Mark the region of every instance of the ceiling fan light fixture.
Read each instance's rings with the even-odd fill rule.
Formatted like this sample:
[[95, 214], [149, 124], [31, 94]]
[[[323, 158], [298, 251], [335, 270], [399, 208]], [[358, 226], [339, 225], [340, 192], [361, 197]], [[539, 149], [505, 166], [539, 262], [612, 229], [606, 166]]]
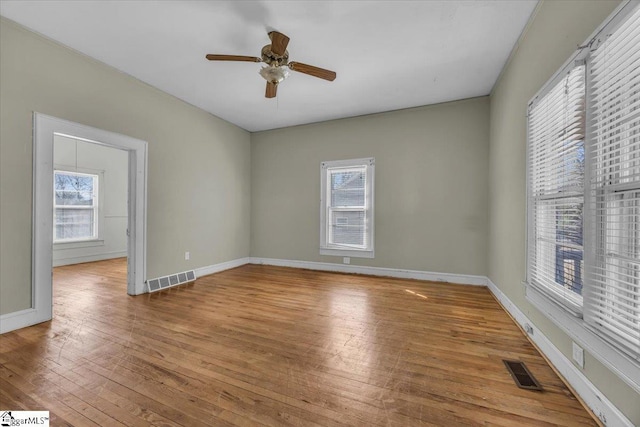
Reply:
[[289, 76], [289, 70], [287, 66], [266, 66], [261, 68], [259, 72], [262, 77], [267, 81], [276, 84], [281, 82]]
[[277, 95], [277, 86], [290, 75], [289, 70], [315, 77], [329, 81], [334, 81], [337, 74], [333, 71], [298, 62], [289, 62], [289, 54], [286, 48], [289, 42], [289, 37], [276, 31], [272, 31], [267, 34], [273, 43], [266, 45], [262, 48], [261, 57], [257, 57], [238, 55], [216, 54], [207, 54], [206, 59], [213, 61], [235, 61], [264, 63], [265, 65], [259, 70], [259, 74], [267, 81], [265, 93], [266, 98], [275, 98]]

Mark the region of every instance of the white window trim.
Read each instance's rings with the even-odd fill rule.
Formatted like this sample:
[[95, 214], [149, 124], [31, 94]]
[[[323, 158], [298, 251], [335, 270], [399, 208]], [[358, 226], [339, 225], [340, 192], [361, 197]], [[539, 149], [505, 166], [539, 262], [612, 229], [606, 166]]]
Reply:
[[55, 240], [55, 211], [56, 207], [54, 204], [54, 229], [53, 244], [55, 249], [70, 249], [86, 247], [100, 246], [104, 245], [104, 208], [103, 204], [104, 198], [104, 170], [91, 169], [87, 168], [78, 168], [74, 166], [54, 164], [54, 172], [74, 173], [85, 175], [92, 175], [97, 176], [97, 186], [98, 190], [97, 195], [98, 200], [97, 207], [97, 220], [95, 237], [78, 239], [73, 239]]
[[[320, 254], [332, 256], [346, 256], [358, 258], [375, 258], [374, 248], [375, 224], [374, 217], [375, 173], [375, 158], [365, 158], [321, 162], [321, 187], [320, 210]], [[347, 169], [351, 167], [362, 167], [363, 165], [367, 168], [365, 188], [366, 193], [365, 200], [365, 212], [370, 234], [368, 238], [370, 249], [352, 248], [341, 246], [340, 247], [334, 246], [327, 242], [327, 225], [328, 217], [327, 213], [328, 209], [327, 203], [328, 199], [328, 177], [327, 170], [334, 168], [342, 168]]]
[[[526, 299], [572, 339], [635, 391], [640, 393], [640, 355], [635, 359], [609, 343], [606, 339], [595, 333], [579, 314], [567, 307], [539, 288], [529, 283], [528, 278], [524, 280]], [[583, 44], [585, 48], [597, 42], [597, 38], [603, 31], [620, 23], [638, 4], [628, 0], [620, 5], [592, 34]], [[531, 100], [530, 104], [534, 102], [541, 97], [561, 79], [569, 68], [573, 67], [576, 61], [581, 61], [587, 55], [586, 49], [578, 49], [563, 65], [542, 87]], [[527, 276], [529, 271], [529, 239], [532, 223], [529, 219], [532, 212], [529, 197], [527, 193], [527, 215], [525, 239], [525, 256]], [[529, 188], [529, 155], [527, 151], [526, 180], [528, 194]], [[585, 174], [589, 174], [590, 160], [588, 156], [585, 160]], [[527, 150], [529, 146], [528, 123], [527, 125]], [[585, 247], [589, 244], [586, 239], [589, 233], [585, 233]], [[591, 112], [587, 108], [587, 122]], [[589, 215], [585, 215], [585, 222], [589, 220]], [[590, 193], [585, 190], [585, 198]], [[585, 263], [587, 255], [589, 251], [585, 251]], [[591, 150], [585, 150], [586, 156]], [[586, 222], [584, 228], [589, 228]]]

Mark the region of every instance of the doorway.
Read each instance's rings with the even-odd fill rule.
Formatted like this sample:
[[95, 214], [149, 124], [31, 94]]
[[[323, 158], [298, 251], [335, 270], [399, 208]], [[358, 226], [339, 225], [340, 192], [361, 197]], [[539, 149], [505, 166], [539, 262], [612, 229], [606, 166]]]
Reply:
[[53, 204], [54, 214], [53, 237], [53, 267], [58, 267], [117, 258], [127, 257], [128, 212], [128, 151], [97, 144], [54, 133], [54, 151]]
[[54, 139], [59, 138], [66, 138], [99, 146], [114, 148], [125, 151], [128, 157], [127, 214], [127, 294], [134, 295], [145, 293], [146, 267], [146, 205], [147, 177], [147, 142], [124, 135], [106, 131], [34, 112], [33, 242], [32, 267], [32, 308], [17, 316], [14, 321], [19, 321], [18, 328], [52, 319], [52, 279], [51, 270], [53, 263], [54, 218], [52, 211], [54, 200]]

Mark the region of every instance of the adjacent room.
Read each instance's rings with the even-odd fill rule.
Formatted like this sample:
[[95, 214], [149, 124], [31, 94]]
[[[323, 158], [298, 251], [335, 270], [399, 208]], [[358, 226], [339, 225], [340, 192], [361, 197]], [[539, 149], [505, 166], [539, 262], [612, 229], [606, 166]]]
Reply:
[[38, 415], [51, 426], [230, 426], [234, 425], [405, 426], [639, 426], [640, 417], [640, 1], [594, 0], [412, 1], [0, 1], [0, 417], [8, 424]]

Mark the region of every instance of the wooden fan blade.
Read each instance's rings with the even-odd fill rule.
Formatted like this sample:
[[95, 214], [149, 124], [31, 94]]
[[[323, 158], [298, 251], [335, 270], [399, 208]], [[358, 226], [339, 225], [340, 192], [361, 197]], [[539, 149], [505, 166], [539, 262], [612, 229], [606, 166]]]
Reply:
[[284, 55], [287, 46], [289, 42], [289, 37], [283, 34], [276, 31], [269, 32], [269, 36], [272, 42], [271, 47], [271, 51], [275, 54], [280, 56]]
[[248, 56], [236, 55], [229, 55], [211, 54], [207, 54], [206, 59], [213, 61], [233, 61], [256, 62], [262, 62], [262, 58]]
[[276, 97], [277, 89], [277, 84], [275, 83], [267, 82], [266, 87], [265, 97], [268, 98], [274, 98]]
[[288, 64], [289, 68], [295, 71], [310, 75], [316, 77], [330, 81], [335, 80], [336, 76], [335, 72], [306, 64], [298, 62], [289, 62]]

